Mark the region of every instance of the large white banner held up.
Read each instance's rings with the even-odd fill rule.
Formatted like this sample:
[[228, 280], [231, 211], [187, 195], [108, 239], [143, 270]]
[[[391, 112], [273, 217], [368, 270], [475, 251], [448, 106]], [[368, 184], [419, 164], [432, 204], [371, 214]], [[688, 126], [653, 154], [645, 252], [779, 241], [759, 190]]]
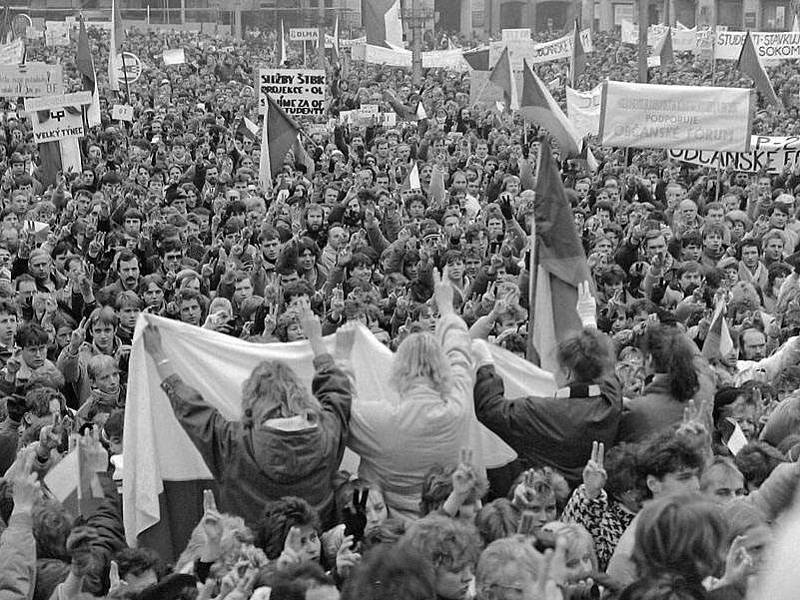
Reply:
[[753, 95], [750, 89], [645, 84], [608, 81], [604, 83], [600, 124], [601, 145], [619, 147], [717, 150], [735, 152], [749, 151]]

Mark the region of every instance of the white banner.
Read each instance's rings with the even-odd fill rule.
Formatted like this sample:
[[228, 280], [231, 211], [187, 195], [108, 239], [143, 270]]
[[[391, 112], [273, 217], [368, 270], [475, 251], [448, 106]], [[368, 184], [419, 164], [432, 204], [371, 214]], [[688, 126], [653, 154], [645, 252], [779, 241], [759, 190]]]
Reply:
[[752, 115], [752, 93], [750, 89], [644, 84], [606, 81], [603, 91], [600, 132], [601, 144], [605, 146], [642, 148], [695, 149], [744, 152], [749, 150]]
[[318, 39], [318, 28], [289, 28], [289, 41], [312, 41], [316, 42]]
[[80, 107], [65, 106], [60, 108], [37, 111], [31, 115], [33, 126], [34, 139], [36, 143], [40, 143], [54, 141], [69, 137], [83, 137], [85, 133], [83, 116]]
[[412, 52], [404, 49], [392, 49], [366, 44], [360, 44], [352, 46], [352, 59], [373, 64], [379, 64], [387, 66], [404, 67], [411, 68], [412, 64]]
[[765, 171], [769, 173], [782, 173], [785, 167], [793, 168], [800, 158], [800, 137], [783, 137], [757, 136], [753, 135], [751, 139], [750, 152], [723, 152], [692, 150], [668, 150], [669, 158], [693, 164], [714, 168], [731, 168], [736, 171], [755, 173]]
[[567, 116], [582, 137], [588, 135], [595, 136], [599, 135], [602, 92], [602, 83], [589, 91], [585, 92], [575, 90], [568, 86], [566, 88]]
[[36, 62], [22, 64], [0, 66], [0, 96], [13, 97], [27, 97], [50, 96], [64, 93], [63, 70], [62, 65], [53, 65]]
[[[764, 61], [774, 61], [800, 59], [800, 32], [751, 32], [750, 33], [759, 58]], [[747, 32], [727, 31], [718, 31], [716, 35], [715, 54], [715, 59], [732, 60], [738, 60]]]
[[463, 72], [470, 71], [469, 65], [463, 57], [462, 49], [453, 49], [451, 50], [439, 50], [424, 52], [422, 54], [422, 62], [423, 68], [443, 68]]
[[501, 38], [503, 41], [518, 40], [531, 40], [531, 32], [530, 28], [521, 28], [519, 29], [503, 29], [501, 32]]
[[24, 54], [24, 41], [20, 38], [18, 38], [8, 44], [0, 46], [0, 64], [5, 65], [19, 65], [22, 61]]
[[[678, 29], [672, 28], [672, 38], [673, 50], [676, 52], [696, 52], [698, 44], [698, 38], [699, 32], [695, 29]], [[623, 20], [621, 27], [621, 39], [622, 43], [634, 45], [638, 45], [638, 27], [628, 20]], [[651, 47], [657, 47], [666, 36], [668, 28], [666, 25], [649, 25], [647, 45]]]
[[46, 21], [45, 26], [45, 42], [47, 46], [70, 46], [70, 25], [68, 22], [52, 21]]
[[[513, 71], [523, 71], [523, 58], [529, 63], [534, 64], [569, 58], [573, 51], [573, 34], [572, 33], [552, 41], [538, 44], [529, 39], [514, 39], [506, 41], [490, 42], [490, 56], [489, 63], [492, 67], [499, 59], [504, 49], [508, 48], [511, 63]], [[585, 53], [593, 52], [593, 45], [590, 29], [581, 30], [581, 38]]]
[[326, 109], [325, 104], [327, 87], [325, 70], [318, 69], [259, 69], [257, 85], [259, 101], [259, 114], [264, 114], [266, 107], [266, 99], [267, 93], [288, 115], [324, 115]]

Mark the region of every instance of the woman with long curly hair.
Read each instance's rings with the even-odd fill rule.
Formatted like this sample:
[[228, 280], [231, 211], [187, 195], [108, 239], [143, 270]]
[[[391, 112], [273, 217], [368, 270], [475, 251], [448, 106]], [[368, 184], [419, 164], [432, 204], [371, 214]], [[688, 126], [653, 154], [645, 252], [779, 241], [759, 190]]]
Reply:
[[423, 332], [410, 333], [401, 343], [393, 360], [389, 382], [398, 395], [391, 401], [361, 402], [352, 415], [350, 447], [361, 456], [359, 477], [381, 485], [388, 508], [395, 517], [414, 518], [418, 513], [423, 481], [427, 472], [436, 465], [453, 463], [467, 443], [469, 425], [472, 414], [469, 404], [473, 380], [471, 344], [466, 324], [455, 312], [453, 306], [453, 289], [446, 276], [434, 272], [434, 298], [440, 315], [434, 334]]
[[348, 378], [337, 366], [322, 341], [320, 322], [306, 302], [301, 308], [301, 323], [314, 354], [315, 373], [311, 392], [300, 382], [290, 366], [279, 361], [264, 361], [257, 365], [242, 387], [243, 418], [239, 421], [231, 421], [225, 418], [177, 375], [162, 347], [160, 332], [151, 324], [144, 329], [144, 348], [155, 363], [165, 391], [178, 420], [201, 454], [220, 487], [220, 510], [241, 516], [249, 523], [260, 517], [267, 502], [286, 496], [298, 496], [307, 500], [326, 523], [333, 517], [333, 498], [332, 479], [341, 462], [347, 437], [351, 403], [351, 390]]

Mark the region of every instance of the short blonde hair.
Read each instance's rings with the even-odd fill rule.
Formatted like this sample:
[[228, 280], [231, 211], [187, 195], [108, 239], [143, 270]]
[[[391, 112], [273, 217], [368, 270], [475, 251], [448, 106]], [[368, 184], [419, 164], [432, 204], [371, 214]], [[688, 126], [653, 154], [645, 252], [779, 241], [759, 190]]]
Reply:
[[424, 332], [419, 332], [408, 335], [400, 344], [394, 357], [391, 368], [390, 383], [395, 390], [401, 394], [409, 390], [412, 386], [421, 382], [428, 384], [443, 397], [450, 392], [452, 385], [452, 376], [449, 362], [440, 345], [432, 333]]

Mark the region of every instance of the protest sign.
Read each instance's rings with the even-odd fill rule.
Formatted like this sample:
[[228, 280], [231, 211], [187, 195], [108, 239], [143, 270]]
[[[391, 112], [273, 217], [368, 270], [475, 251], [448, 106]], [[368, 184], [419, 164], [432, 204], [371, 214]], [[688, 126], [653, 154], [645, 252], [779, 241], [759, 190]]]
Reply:
[[115, 57], [115, 61], [114, 65], [117, 75], [118, 81], [129, 84], [137, 81], [141, 76], [143, 69], [141, 61], [135, 54], [128, 52], [120, 52]]
[[70, 46], [70, 25], [68, 22], [52, 21], [45, 21], [45, 42], [47, 46]]
[[501, 38], [503, 41], [520, 40], [531, 40], [531, 30], [528, 28], [521, 28], [519, 29], [503, 29], [501, 32]]
[[[697, 40], [699, 32], [695, 29], [682, 29], [672, 28], [671, 32], [673, 48], [674, 52], [696, 52], [697, 48]], [[633, 45], [638, 45], [638, 27], [634, 25], [631, 21], [623, 20], [621, 27], [621, 39], [622, 43]], [[669, 28], [665, 25], [658, 24], [648, 26], [648, 33], [647, 44], [651, 47], [655, 47], [659, 45], [665, 37]]]
[[670, 159], [707, 167], [724, 169], [729, 167], [735, 171], [754, 173], [766, 172], [774, 174], [783, 172], [786, 167], [793, 168], [800, 158], [800, 137], [781, 137], [759, 136], [753, 135], [751, 139], [750, 152], [722, 152], [695, 150], [683, 150], [669, 149], [668, 154]]
[[[573, 50], [573, 34], [571, 33], [556, 40], [535, 45], [533, 50], [532, 63], [542, 63], [571, 57]], [[581, 41], [586, 54], [594, 51], [590, 29], [585, 29], [580, 32]]]
[[435, 50], [422, 53], [422, 64], [423, 68], [443, 68], [454, 71], [463, 72], [470, 70], [469, 64], [465, 60], [461, 49], [454, 49], [450, 50]]
[[582, 136], [590, 135], [595, 137], [599, 132], [602, 92], [602, 85], [599, 85], [589, 91], [585, 92], [575, 90], [567, 86], [566, 91], [567, 113], [569, 119]]
[[64, 94], [63, 69], [61, 65], [52, 65], [36, 62], [19, 65], [0, 65], [0, 96], [15, 97], [33, 97]]
[[260, 69], [257, 83], [259, 102], [259, 114], [265, 113], [267, 93], [288, 115], [324, 115], [325, 111], [326, 87], [326, 74], [324, 70], [306, 69]]
[[303, 42], [308, 41], [312, 41], [316, 42], [318, 39], [318, 28], [289, 28], [289, 41], [299, 41]]
[[352, 60], [388, 66], [412, 68], [412, 52], [407, 50], [386, 48], [365, 43], [353, 46], [351, 52]]
[[351, 48], [358, 45], [362, 45], [366, 43], [366, 37], [359, 37], [361, 38], [349, 39], [339, 39], [339, 48]]
[[176, 49], [167, 49], [163, 51], [163, 59], [165, 65], [177, 65], [186, 63], [185, 53], [183, 48], [178, 48]]
[[24, 53], [24, 41], [20, 38], [18, 38], [8, 44], [0, 46], [0, 64], [7, 65], [17, 65], [22, 62]]
[[751, 89], [644, 84], [608, 81], [603, 84], [600, 126], [601, 144], [605, 146], [645, 148], [694, 149], [744, 152], [749, 151], [753, 95]]
[[[776, 61], [800, 59], [800, 32], [750, 32], [750, 35], [753, 41], [758, 57], [765, 61], [772, 60]], [[714, 49], [714, 55], [716, 59], [729, 60], [738, 60], [747, 32], [739, 31], [717, 31]]]
[[55, 141], [70, 137], [81, 137], [85, 135], [85, 120], [83, 115], [82, 106], [92, 104], [92, 92], [78, 92], [39, 98], [30, 98], [25, 100], [25, 111], [31, 114], [33, 125], [34, 140], [39, 143]]
[[112, 120], [124, 121], [133, 122], [134, 111], [132, 106], [128, 105], [121, 105], [117, 104], [112, 107]]

